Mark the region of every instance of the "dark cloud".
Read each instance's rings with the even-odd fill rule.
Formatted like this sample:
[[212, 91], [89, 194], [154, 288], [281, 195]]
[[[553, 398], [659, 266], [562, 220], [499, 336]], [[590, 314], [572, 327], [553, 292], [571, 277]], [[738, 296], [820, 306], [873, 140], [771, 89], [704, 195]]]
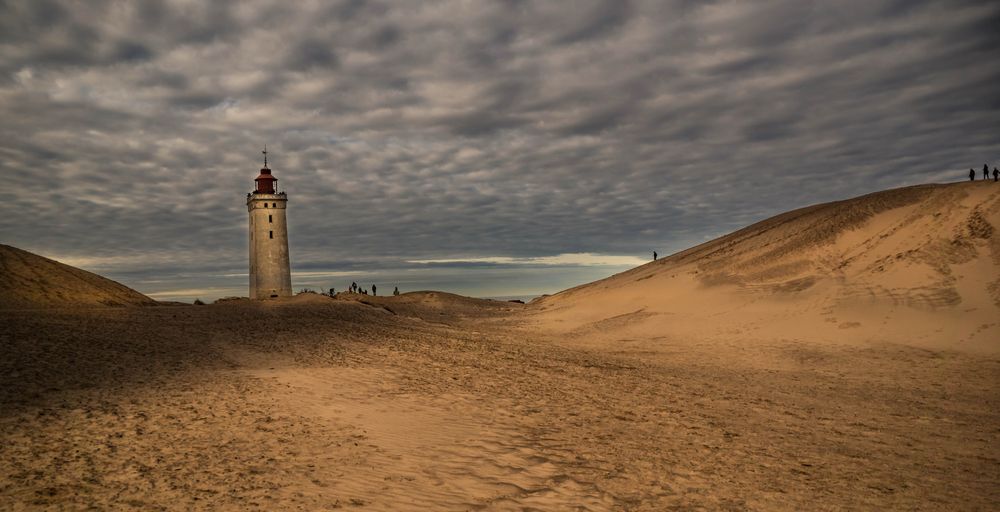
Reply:
[[644, 256], [654, 248], [664, 255], [788, 209], [892, 186], [960, 178], [963, 170], [1000, 159], [997, 47], [1000, 6], [989, 2], [851, 1], [826, 3], [773, 0], [758, 3], [596, 0], [565, 6], [548, 2], [392, 2], [347, 0], [333, 3], [229, 2], [65, 2], [23, 1], [0, 2], [0, 169], [14, 193], [4, 196], [0, 240], [116, 276], [145, 291], [245, 288], [245, 196], [260, 165], [260, 147], [267, 142], [279, 183], [289, 194], [293, 266], [301, 284], [383, 278], [410, 285], [492, 295], [550, 291], [620, 269], [614, 266], [544, 266], [492, 262], [413, 264], [409, 261], [494, 257], [528, 258], [576, 252]]
[[402, 35], [402, 31], [395, 25], [386, 25], [375, 31], [372, 36], [372, 43], [375, 48], [379, 50], [383, 50], [398, 43], [401, 39]]
[[[609, 35], [622, 28], [628, 21], [632, 11], [630, 0], [601, 0], [589, 8], [577, 6], [570, 12], [565, 13], [571, 18], [573, 14], [583, 11], [583, 15], [574, 26], [556, 38], [556, 44], [571, 44], [589, 40]], [[586, 2], [580, 2], [581, 6]]]
[[139, 77], [135, 79], [134, 85], [140, 87], [159, 87], [178, 90], [182, 90], [186, 89], [190, 86], [191, 82], [188, 76], [183, 73], [167, 71], [160, 69], [150, 68], [139, 71]]
[[790, 137], [796, 132], [797, 116], [783, 117], [765, 118], [754, 122], [746, 126], [743, 131], [743, 136], [746, 141], [751, 142], [760, 142]]
[[153, 52], [144, 45], [138, 42], [125, 40], [118, 43], [113, 56], [114, 60], [119, 61], [136, 61], [147, 60], [153, 57]]
[[293, 48], [286, 61], [287, 69], [296, 71], [309, 70], [315, 68], [333, 69], [337, 68], [339, 64], [339, 60], [336, 52], [332, 49], [332, 45], [328, 42], [316, 39], [306, 39], [297, 43]]
[[191, 91], [186, 91], [179, 94], [172, 95], [168, 100], [168, 104], [177, 108], [186, 109], [201, 110], [220, 105], [225, 101], [226, 97], [219, 93]]

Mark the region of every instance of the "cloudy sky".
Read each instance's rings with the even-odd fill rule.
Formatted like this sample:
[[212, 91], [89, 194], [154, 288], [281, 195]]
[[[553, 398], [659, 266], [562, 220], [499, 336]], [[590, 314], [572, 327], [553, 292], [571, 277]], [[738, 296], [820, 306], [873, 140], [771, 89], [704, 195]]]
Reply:
[[597, 279], [643, 262], [653, 250], [669, 254], [788, 209], [903, 185], [960, 180], [973, 167], [1000, 165], [1000, 2], [838, 1], [427, 1], [59, 2], [0, 0], [0, 173], [6, 190], [0, 208], [0, 241], [106, 275], [163, 300], [246, 295], [247, 240], [245, 198], [261, 165], [261, 145], [268, 144], [271, 167], [287, 195], [294, 287], [343, 287], [352, 280], [408, 290], [433, 288], [480, 296], [536, 295]]

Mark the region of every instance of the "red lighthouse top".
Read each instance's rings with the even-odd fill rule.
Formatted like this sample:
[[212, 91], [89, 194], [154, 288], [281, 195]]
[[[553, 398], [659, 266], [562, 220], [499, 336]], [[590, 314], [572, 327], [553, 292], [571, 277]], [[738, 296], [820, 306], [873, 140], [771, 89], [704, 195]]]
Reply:
[[267, 156], [266, 145], [263, 152], [264, 156], [264, 166], [260, 171], [260, 175], [255, 180], [256, 186], [255, 193], [268, 194], [274, 194], [276, 189], [275, 184], [277, 180], [271, 173], [271, 171], [267, 166]]

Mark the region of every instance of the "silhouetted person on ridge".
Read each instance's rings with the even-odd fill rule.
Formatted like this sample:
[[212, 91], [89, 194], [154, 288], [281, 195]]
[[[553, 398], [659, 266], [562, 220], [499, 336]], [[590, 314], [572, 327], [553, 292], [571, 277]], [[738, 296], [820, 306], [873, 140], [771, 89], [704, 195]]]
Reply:
[[656, 261], [658, 256], [656, 251], [653, 251], [653, 260]]
[[329, 290], [329, 296], [332, 297], [335, 295], [335, 290], [332, 286]]
[[998, 180], [998, 176], [1000, 176], [1000, 172], [996, 167], [993, 169], [993, 173], [994, 181], [997, 182]]
[[970, 181], [974, 181], [975, 179], [975, 171], [974, 169], [970, 169], [969, 175]]
[[[398, 286], [394, 288], [393, 296], [398, 296], [399, 294]], [[996, 171], [993, 172], [996, 174]]]
[[376, 285], [373, 284], [372, 287], [372, 295], [377, 295], [377, 289]]
[[989, 172], [988, 165], [984, 163], [983, 172], [983, 179], [984, 181], [988, 181], [989, 177]]

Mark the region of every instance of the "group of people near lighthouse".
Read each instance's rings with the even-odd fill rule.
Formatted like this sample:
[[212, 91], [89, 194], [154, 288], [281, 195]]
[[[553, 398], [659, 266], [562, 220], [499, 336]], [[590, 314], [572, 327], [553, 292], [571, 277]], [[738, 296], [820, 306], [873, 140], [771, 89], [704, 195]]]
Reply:
[[[990, 178], [990, 173], [988, 165], [984, 164], [982, 171], [983, 175], [982, 179], [986, 181]], [[994, 182], [1000, 181], [1000, 170], [995, 166], [992, 171], [992, 176]], [[969, 174], [970, 181], [975, 181], [976, 177], [976, 173], [975, 169], [970, 169]]]
[[[349, 288], [348, 287], [348, 292], [353, 293], [358, 293], [364, 295], [369, 295], [368, 289], [360, 287], [356, 282], [352, 282]], [[377, 295], [377, 286], [374, 284], [372, 284], [371, 289], [371, 295]], [[398, 286], [394, 287], [393, 294], [394, 296], [398, 296], [400, 294]], [[335, 291], [332, 287], [330, 290], [330, 296], [335, 295]]]

